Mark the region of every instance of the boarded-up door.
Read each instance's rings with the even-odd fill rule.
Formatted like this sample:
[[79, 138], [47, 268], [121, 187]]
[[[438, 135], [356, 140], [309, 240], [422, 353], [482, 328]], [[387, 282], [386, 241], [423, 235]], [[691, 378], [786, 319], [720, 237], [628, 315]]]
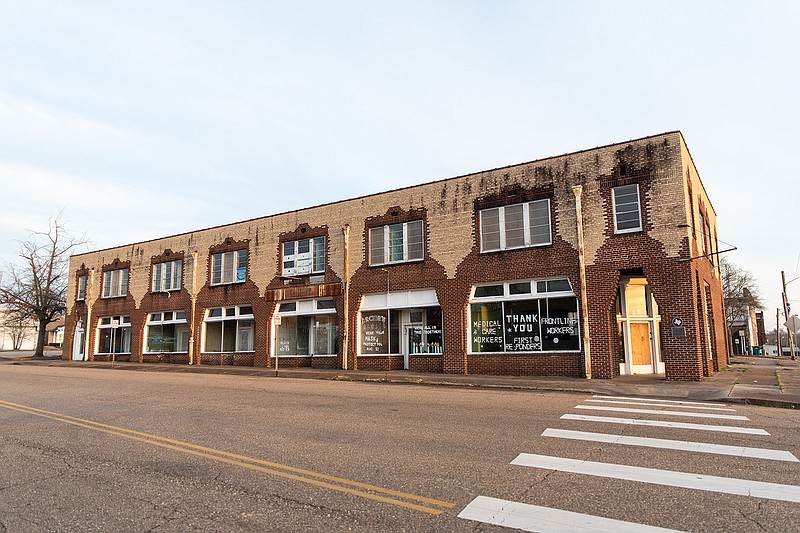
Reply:
[[631, 357], [631, 365], [651, 365], [651, 352], [650, 329], [650, 324], [646, 323], [630, 323]]

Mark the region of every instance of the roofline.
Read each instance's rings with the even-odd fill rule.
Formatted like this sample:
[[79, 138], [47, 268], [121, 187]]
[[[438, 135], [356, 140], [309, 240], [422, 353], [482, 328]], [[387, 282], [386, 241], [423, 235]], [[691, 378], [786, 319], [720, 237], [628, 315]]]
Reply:
[[481, 174], [509, 169], [515, 167], [543, 162], [548, 160], [572, 156], [588, 152], [622, 145], [634, 142], [638, 142], [664, 136], [678, 134], [688, 151], [688, 146], [680, 130], [672, 130], [657, 134], [608, 144], [528, 161], [478, 171], [416, 184], [354, 197], [301, 208], [252, 218], [198, 229], [136, 242], [114, 246], [72, 255], [71, 258], [94, 254], [110, 250], [145, 244], [161, 240], [168, 239], [221, 228], [234, 225], [247, 223], [297, 212], [331, 206], [356, 200], [360, 200], [385, 194], [393, 193], [421, 186], [447, 182]]

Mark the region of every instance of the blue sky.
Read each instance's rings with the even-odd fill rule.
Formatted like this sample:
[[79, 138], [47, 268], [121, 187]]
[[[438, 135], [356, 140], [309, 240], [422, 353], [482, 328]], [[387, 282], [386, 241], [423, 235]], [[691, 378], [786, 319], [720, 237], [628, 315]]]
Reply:
[[[11, 261], [28, 229], [41, 229], [62, 210], [74, 234], [87, 233], [93, 249], [134, 242], [574, 151], [678, 129], [682, 130], [718, 216], [719, 238], [739, 248], [728, 257], [757, 276], [766, 304], [767, 328], [773, 328], [780, 297], [780, 269], [791, 279], [800, 275], [800, 218], [796, 209], [800, 176], [795, 158], [800, 141], [800, 1], [570, 1], [282, 2], [144, 1], [140, 2], [4, 0], [0, 5], [0, 98], [0, 258]], [[800, 310], [800, 280], [788, 292]]]

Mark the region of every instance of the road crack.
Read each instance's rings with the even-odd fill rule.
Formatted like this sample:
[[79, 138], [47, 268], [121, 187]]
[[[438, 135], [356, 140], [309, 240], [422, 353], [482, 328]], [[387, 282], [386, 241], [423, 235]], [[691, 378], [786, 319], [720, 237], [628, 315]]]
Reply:
[[756, 509], [749, 513], [747, 513], [737, 507], [735, 509], [743, 518], [753, 523], [759, 527], [763, 531], [769, 531], [766, 527], [752, 516], [760, 512], [762, 508], [763, 502], [759, 501], [757, 505]]

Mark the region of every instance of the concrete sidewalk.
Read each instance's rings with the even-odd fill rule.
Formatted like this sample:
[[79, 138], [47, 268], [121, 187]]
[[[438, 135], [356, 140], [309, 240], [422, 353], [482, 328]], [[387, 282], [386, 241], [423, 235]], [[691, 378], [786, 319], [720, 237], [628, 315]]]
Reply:
[[[355, 381], [517, 390], [562, 391], [621, 396], [656, 397], [698, 401], [721, 401], [796, 409], [800, 408], [800, 361], [793, 361], [786, 357], [734, 357], [729, 367], [700, 382], [667, 381], [659, 375], [621, 376], [612, 380], [589, 380], [578, 378], [512, 376], [497, 376], [421, 373], [402, 371], [373, 371], [333, 370], [306, 368], [288, 368], [279, 370], [277, 376], [285, 378]], [[276, 377], [275, 369], [259, 367], [210, 366], [118, 362], [114, 364], [114, 370], [197, 373], [271, 377]], [[0, 360], [7, 364], [16, 364], [111, 369], [111, 362], [76, 362], [50, 358], [34, 360], [28, 357], [0, 353]]]

